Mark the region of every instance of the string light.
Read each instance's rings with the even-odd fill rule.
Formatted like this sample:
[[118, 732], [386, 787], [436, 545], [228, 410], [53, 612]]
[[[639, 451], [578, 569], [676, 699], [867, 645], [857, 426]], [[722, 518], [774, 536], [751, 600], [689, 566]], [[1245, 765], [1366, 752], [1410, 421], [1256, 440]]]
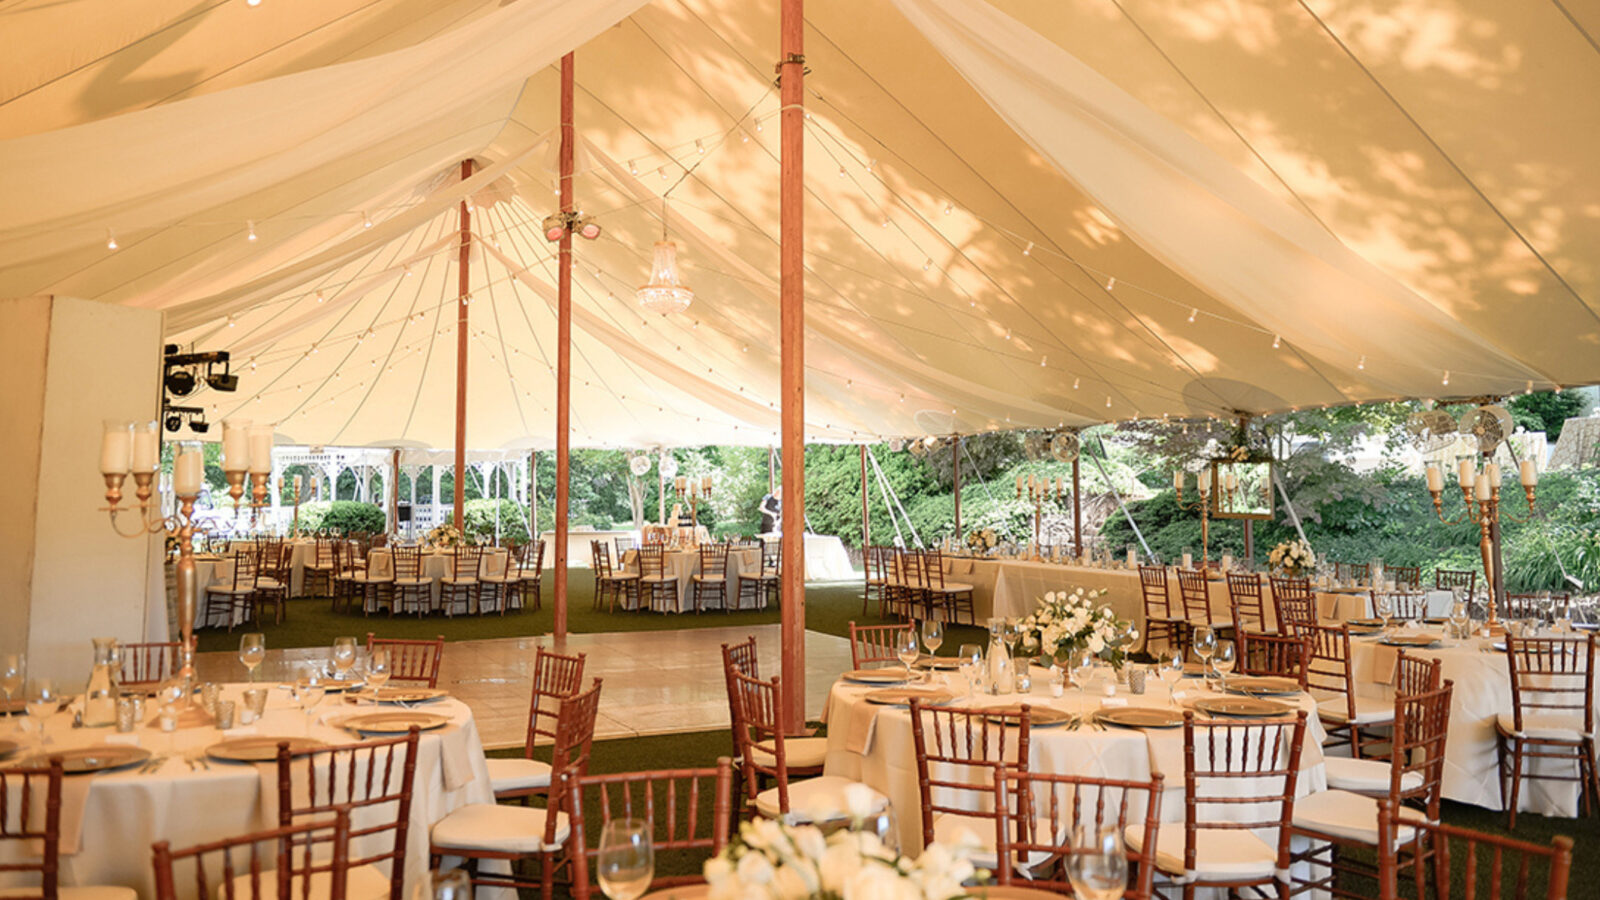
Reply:
[[923, 271], [928, 271], [932, 268], [933, 261], [929, 258], [925, 260], [925, 261], [922, 267]]
[[1042, 367], [1047, 367], [1047, 362], [1048, 356], [1042, 356], [1039, 365]]
[[943, 211], [946, 216], [953, 214], [954, 208], [952, 202], [947, 202], [945, 206]]
[[1531, 394], [1533, 390], [1533, 383], [1530, 379], [1526, 384], [1524, 395]]
[[1080, 387], [1081, 381], [1081, 377], [1075, 377], [1073, 383], [1073, 389], [1077, 391]]
[[1450, 382], [1450, 374], [1449, 370], [1444, 370], [1443, 375], [1442, 381], [1442, 385], [1448, 386]]
[[703, 155], [706, 153], [703, 143], [701, 139], [696, 139], [694, 143], [698, 155]]
[[1106, 289], [1108, 292], [1113, 290], [1117, 282], [1116, 276], [1110, 276], [1106, 284]]
[[[403, 273], [405, 277], [411, 277], [413, 273], [409, 264], [403, 265]], [[420, 319], [420, 313], [419, 316]]]
[[637, 176], [639, 172], [636, 160], [629, 160], [629, 170], [631, 175]]
[[1033, 241], [1028, 241], [1023, 251], [1023, 256], [1031, 256], [1032, 251], [1035, 245]]
[[1112, 408], [1112, 399], [1108, 394], [1105, 404], [1106, 408]]
[[319, 290], [316, 295], [316, 302], [321, 304], [326, 302], [326, 298], [324, 292]]
[[373, 224], [370, 218], [365, 211], [362, 212], [363, 220], [363, 228], [371, 228]]
[[845, 168], [841, 165], [838, 171], [838, 177], [842, 179], [846, 177], [847, 174]]
[[888, 228], [891, 224], [889, 218], [885, 217], [880, 223], [880, 227], [884, 228]]
[[1190, 313], [1187, 318], [1187, 320], [1190, 324], [1195, 323], [1198, 312], [1198, 308], [1192, 308]]
[[236, 324], [234, 318], [231, 314], [227, 319], [226, 324], [226, 328], [234, 328]]
[[755, 129], [758, 133], [763, 131], [763, 123], [758, 119], [755, 125]]
[[658, 169], [658, 173], [660, 177], [663, 181], [667, 180], [668, 176], [667, 174], [665, 164]]
[[1366, 361], [1366, 355], [1361, 355], [1358, 360], [1357, 369], [1360, 370], [1364, 370]]
[[253, 220], [247, 220], [248, 233], [247, 234], [247, 240], [253, 242], [258, 240]]
[[1272, 344], [1273, 349], [1277, 349], [1280, 348], [1281, 342], [1281, 336], [1275, 333]]
[[115, 251], [119, 246], [115, 237], [114, 230], [108, 229], [107, 249]]

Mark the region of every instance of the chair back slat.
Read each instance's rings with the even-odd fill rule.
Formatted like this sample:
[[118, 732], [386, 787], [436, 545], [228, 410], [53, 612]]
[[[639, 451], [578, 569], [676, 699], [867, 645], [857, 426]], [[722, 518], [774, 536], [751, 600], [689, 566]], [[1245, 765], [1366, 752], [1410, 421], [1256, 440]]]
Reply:
[[1309, 668], [1312, 656], [1312, 643], [1310, 638], [1299, 634], [1272, 635], [1240, 630], [1237, 635], [1239, 654], [1238, 666], [1241, 673], [1253, 676], [1274, 676], [1295, 679], [1303, 692], [1307, 689]]
[[1570, 719], [1574, 729], [1581, 719], [1583, 734], [1594, 734], [1594, 679], [1596, 635], [1574, 638], [1524, 638], [1507, 636], [1506, 655], [1512, 689], [1514, 725], [1519, 734], [1524, 730], [1525, 717], [1532, 715]]
[[419, 548], [412, 546], [398, 546], [392, 549], [394, 571], [397, 579], [415, 579], [420, 577], [421, 569], [421, 553]]
[[1441, 590], [1464, 590], [1469, 596], [1475, 592], [1478, 575], [1477, 571], [1466, 571], [1443, 569], [1435, 569], [1435, 588]]
[[1247, 629], [1264, 630], [1266, 626], [1265, 605], [1263, 597], [1261, 575], [1254, 573], [1229, 573], [1226, 581], [1229, 593], [1229, 600], [1232, 623], [1236, 632], [1242, 632]]
[[59, 889], [63, 766], [61, 757], [52, 757], [43, 765], [0, 768], [0, 861], [0, 873], [37, 873], [39, 893], [19, 895], [55, 900]]
[[1139, 566], [1139, 575], [1144, 608], [1147, 620], [1172, 618], [1170, 597], [1168, 591], [1168, 578], [1167, 569], [1163, 566]]
[[1031, 721], [1031, 706], [991, 708], [929, 707], [912, 698], [910, 709], [918, 782], [921, 795], [921, 819], [924, 843], [933, 843], [935, 818], [948, 813], [993, 821], [996, 831], [1025, 832], [1022, 823], [1026, 820], [1027, 802], [1020, 799], [1009, 807], [984, 804], [984, 799], [992, 799], [995, 773], [1023, 771], [1028, 768]]
[[1315, 605], [1315, 598], [1308, 579], [1303, 577], [1286, 577], [1272, 576], [1269, 580], [1279, 632], [1291, 632], [1296, 623], [1315, 625], [1318, 620]]
[[[1555, 836], [1547, 846], [1433, 821], [1420, 821], [1413, 816], [1401, 817], [1401, 807], [1389, 798], [1379, 798], [1377, 818], [1378, 892], [1379, 900], [1398, 900], [1402, 895], [1399, 885], [1403, 877], [1414, 883], [1414, 895], [1409, 891], [1403, 896], [1497, 900], [1567, 900], [1574, 842], [1566, 836]], [[1413, 833], [1409, 841], [1401, 842], [1402, 828]], [[1532, 893], [1539, 882], [1545, 886], [1542, 892]], [[1542, 878], [1533, 878], [1536, 865]]]
[[[575, 776], [569, 779], [566, 807], [571, 824], [571, 842], [567, 850], [573, 864], [571, 892], [574, 900], [586, 900], [599, 894], [589, 869], [599, 853], [599, 838], [606, 824], [618, 818], [643, 820], [649, 824], [658, 871], [664, 868], [690, 869], [699, 873], [702, 861], [721, 852], [727, 843], [732, 812], [732, 762], [723, 756], [715, 767]], [[664, 875], [652, 880], [649, 890], [703, 882], [699, 875]], [[690, 861], [688, 865], [662, 865], [662, 853]], [[712, 805], [708, 828], [701, 828], [707, 801]]]
[[1402, 648], [1397, 657], [1394, 684], [1396, 693], [1402, 695], [1420, 694], [1440, 688], [1442, 674], [1442, 661], [1438, 658], [1427, 658], [1407, 655]]
[[367, 650], [369, 654], [375, 647], [389, 650], [391, 670], [389, 682], [400, 682], [436, 688], [444, 645], [444, 638], [441, 634], [433, 640], [379, 639], [370, 631], [367, 636]]
[[553, 744], [559, 725], [560, 701], [578, 694], [581, 690], [586, 654], [567, 655], [548, 650], [542, 645], [536, 648], [535, 668], [531, 691], [529, 720], [524, 749], [527, 758], [533, 758], [535, 745], [542, 739]]
[[456, 579], [478, 578], [482, 557], [482, 548], [474, 545], [462, 545], [454, 548], [453, 572]]
[[699, 552], [700, 573], [701, 578], [726, 575], [729, 546], [725, 543], [700, 545]]
[[[180, 896], [222, 900], [309, 900], [315, 879], [318, 899], [343, 900], [347, 894], [348, 849], [350, 838], [350, 811], [343, 807], [332, 810], [327, 819], [266, 830], [177, 850], [164, 840], [151, 846], [156, 900], [177, 900]], [[180, 889], [179, 866], [193, 866], [185, 887]], [[272, 872], [275, 890], [265, 892], [263, 873]]]
[[[1155, 772], [1149, 782], [1023, 771], [1014, 773], [998, 769], [993, 772], [995, 787], [994, 809], [1007, 809], [1016, 797], [1028, 804], [1023, 828], [1014, 836], [1010, 831], [997, 831], [997, 882], [1002, 885], [1017, 884], [1071, 895], [1072, 889], [1065, 867], [1072, 852], [1071, 837], [1078, 826], [1115, 827], [1120, 835], [1133, 826], [1142, 826], [1142, 838], [1136, 849], [1131, 841], [1125, 844], [1130, 871], [1125, 900], [1144, 900], [1151, 897], [1155, 870], [1154, 851], [1159, 833], [1164, 775]], [[1046, 863], [1029, 867], [1025, 878], [1018, 878], [1018, 871], [1027, 861], [1043, 857]]]
[[1184, 610], [1184, 617], [1192, 624], [1212, 625], [1212, 616], [1208, 581], [1203, 571], [1179, 568], [1177, 572], [1181, 598]]
[[665, 568], [664, 549], [662, 544], [652, 542], [646, 544], [638, 550], [637, 557], [640, 569], [641, 576], [645, 578], [658, 578], [665, 577]]
[[914, 633], [914, 626], [908, 623], [887, 625], [859, 626], [852, 620], [849, 625], [853, 669], [861, 669], [872, 663], [900, 663], [895, 644], [897, 636], [906, 633]]
[[122, 666], [118, 683], [123, 687], [139, 687], [158, 684], [170, 678], [177, 665], [181, 650], [181, 642], [120, 643]]

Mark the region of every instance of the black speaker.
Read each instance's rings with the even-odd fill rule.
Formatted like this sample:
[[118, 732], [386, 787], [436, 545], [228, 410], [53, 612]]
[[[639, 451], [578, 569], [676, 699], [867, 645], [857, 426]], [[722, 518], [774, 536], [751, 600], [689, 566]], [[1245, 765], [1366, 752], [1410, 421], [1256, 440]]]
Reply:
[[397, 515], [399, 523], [410, 523], [412, 520], [412, 508], [410, 502], [401, 502], [397, 504]]

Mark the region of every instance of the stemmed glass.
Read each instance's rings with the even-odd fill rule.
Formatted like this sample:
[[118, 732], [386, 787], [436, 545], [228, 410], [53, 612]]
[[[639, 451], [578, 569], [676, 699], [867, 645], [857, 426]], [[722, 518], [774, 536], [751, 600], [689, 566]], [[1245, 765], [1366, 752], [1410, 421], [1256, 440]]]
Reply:
[[366, 675], [366, 683], [372, 694], [374, 703], [377, 703], [381, 690], [390, 678], [391, 673], [390, 654], [388, 650], [383, 648], [376, 648], [371, 651], [367, 662]]
[[1458, 594], [1458, 599], [1453, 600], [1449, 617], [1452, 628], [1452, 634], [1458, 640], [1467, 637], [1470, 618], [1468, 605]]
[[29, 680], [26, 698], [26, 710], [29, 717], [37, 722], [42, 745], [47, 745], [51, 742], [45, 727], [47, 720], [60, 708], [60, 696], [51, 679], [47, 678], [37, 678]]
[[1376, 613], [1383, 623], [1383, 635], [1388, 637], [1391, 617], [1393, 613], [1393, 599], [1387, 592], [1374, 592], [1374, 604]]
[[322, 701], [326, 693], [326, 688], [320, 675], [314, 668], [309, 668], [303, 678], [296, 681], [293, 691], [294, 698], [305, 714], [306, 737], [309, 737], [314, 708]]
[[1217, 640], [1214, 630], [1208, 626], [1200, 626], [1194, 633], [1192, 644], [1195, 653], [1200, 659], [1204, 668], [1210, 670], [1210, 661], [1217, 648]]
[[[944, 632], [943, 623], [936, 619], [930, 618], [924, 620], [921, 625], [921, 634], [923, 643], [930, 657], [936, 656], [936, 652], [943, 642]], [[931, 667], [927, 677], [930, 682], [933, 676]]]
[[0, 688], [5, 694], [8, 708], [20, 692], [24, 684], [26, 668], [25, 654], [17, 653], [7, 653], [0, 656]]
[[357, 656], [357, 647], [355, 637], [336, 637], [333, 643], [331, 656], [337, 675], [337, 680], [344, 681], [355, 664]]
[[239, 657], [240, 661], [247, 669], [249, 681], [253, 683], [255, 679], [254, 673], [264, 660], [266, 650], [264, 634], [260, 633], [245, 633], [241, 638]]
[[966, 680], [968, 687], [967, 697], [969, 702], [976, 694], [977, 685], [981, 682], [983, 662], [983, 649], [980, 644], [969, 643], [960, 645], [958, 652], [960, 663], [959, 671]]
[[1015, 617], [1006, 617], [1001, 633], [1002, 640], [1006, 646], [1009, 656], [1015, 659], [1016, 645], [1021, 635], [1021, 630]]
[[895, 631], [894, 647], [897, 656], [905, 667], [907, 682], [913, 679], [912, 665], [920, 655], [917, 644], [917, 634], [911, 627]]
[[1162, 681], [1167, 686], [1169, 694], [1169, 703], [1175, 707], [1177, 705], [1174, 695], [1176, 684], [1183, 678], [1185, 664], [1182, 651], [1173, 649], [1161, 657], [1158, 674]]
[[1213, 660], [1213, 667], [1219, 672], [1221, 689], [1226, 693], [1227, 687], [1227, 676], [1234, 670], [1236, 663], [1236, 648], [1233, 641], [1225, 641], [1218, 644]]
[[596, 864], [597, 881], [605, 895], [612, 900], [636, 900], [647, 891], [654, 875], [654, 859], [652, 838], [649, 826], [644, 820], [617, 818], [606, 823], [601, 833]]
[[1085, 649], [1079, 651], [1074, 658], [1074, 668], [1072, 674], [1073, 680], [1079, 688], [1081, 697], [1086, 700], [1088, 682], [1093, 673], [1096, 663], [1094, 654]]
[[1129, 869], [1120, 829], [1114, 826], [1095, 824], [1078, 825], [1074, 830], [1070, 850], [1065, 862], [1068, 877], [1075, 895], [1083, 900], [1115, 900], [1123, 895], [1127, 887]]

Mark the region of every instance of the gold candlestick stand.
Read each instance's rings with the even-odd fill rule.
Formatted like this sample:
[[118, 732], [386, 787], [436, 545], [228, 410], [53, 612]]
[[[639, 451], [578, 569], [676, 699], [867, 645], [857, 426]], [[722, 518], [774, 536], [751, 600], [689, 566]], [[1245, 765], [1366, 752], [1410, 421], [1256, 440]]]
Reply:
[[1443, 524], [1459, 524], [1470, 520], [1478, 525], [1480, 532], [1479, 546], [1488, 588], [1487, 624], [1492, 633], [1503, 630], [1496, 613], [1505, 591], [1503, 573], [1497, 563], [1501, 516], [1515, 522], [1526, 522], [1535, 511], [1536, 485], [1523, 485], [1528, 511], [1528, 516], [1518, 517], [1502, 509], [1500, 499], [1501, 487], [1497, 484], [1491, 484], [1488, 499], [1478, 500], [1475, 495], [1475, 484], [1464, 484], [1460, 486], [1463, 498], [1463, 511], [1460, 517], [1451, 519], [1444, 516], [1442, 500], [1443, 489], [1430, 491], [1437, 516]]

